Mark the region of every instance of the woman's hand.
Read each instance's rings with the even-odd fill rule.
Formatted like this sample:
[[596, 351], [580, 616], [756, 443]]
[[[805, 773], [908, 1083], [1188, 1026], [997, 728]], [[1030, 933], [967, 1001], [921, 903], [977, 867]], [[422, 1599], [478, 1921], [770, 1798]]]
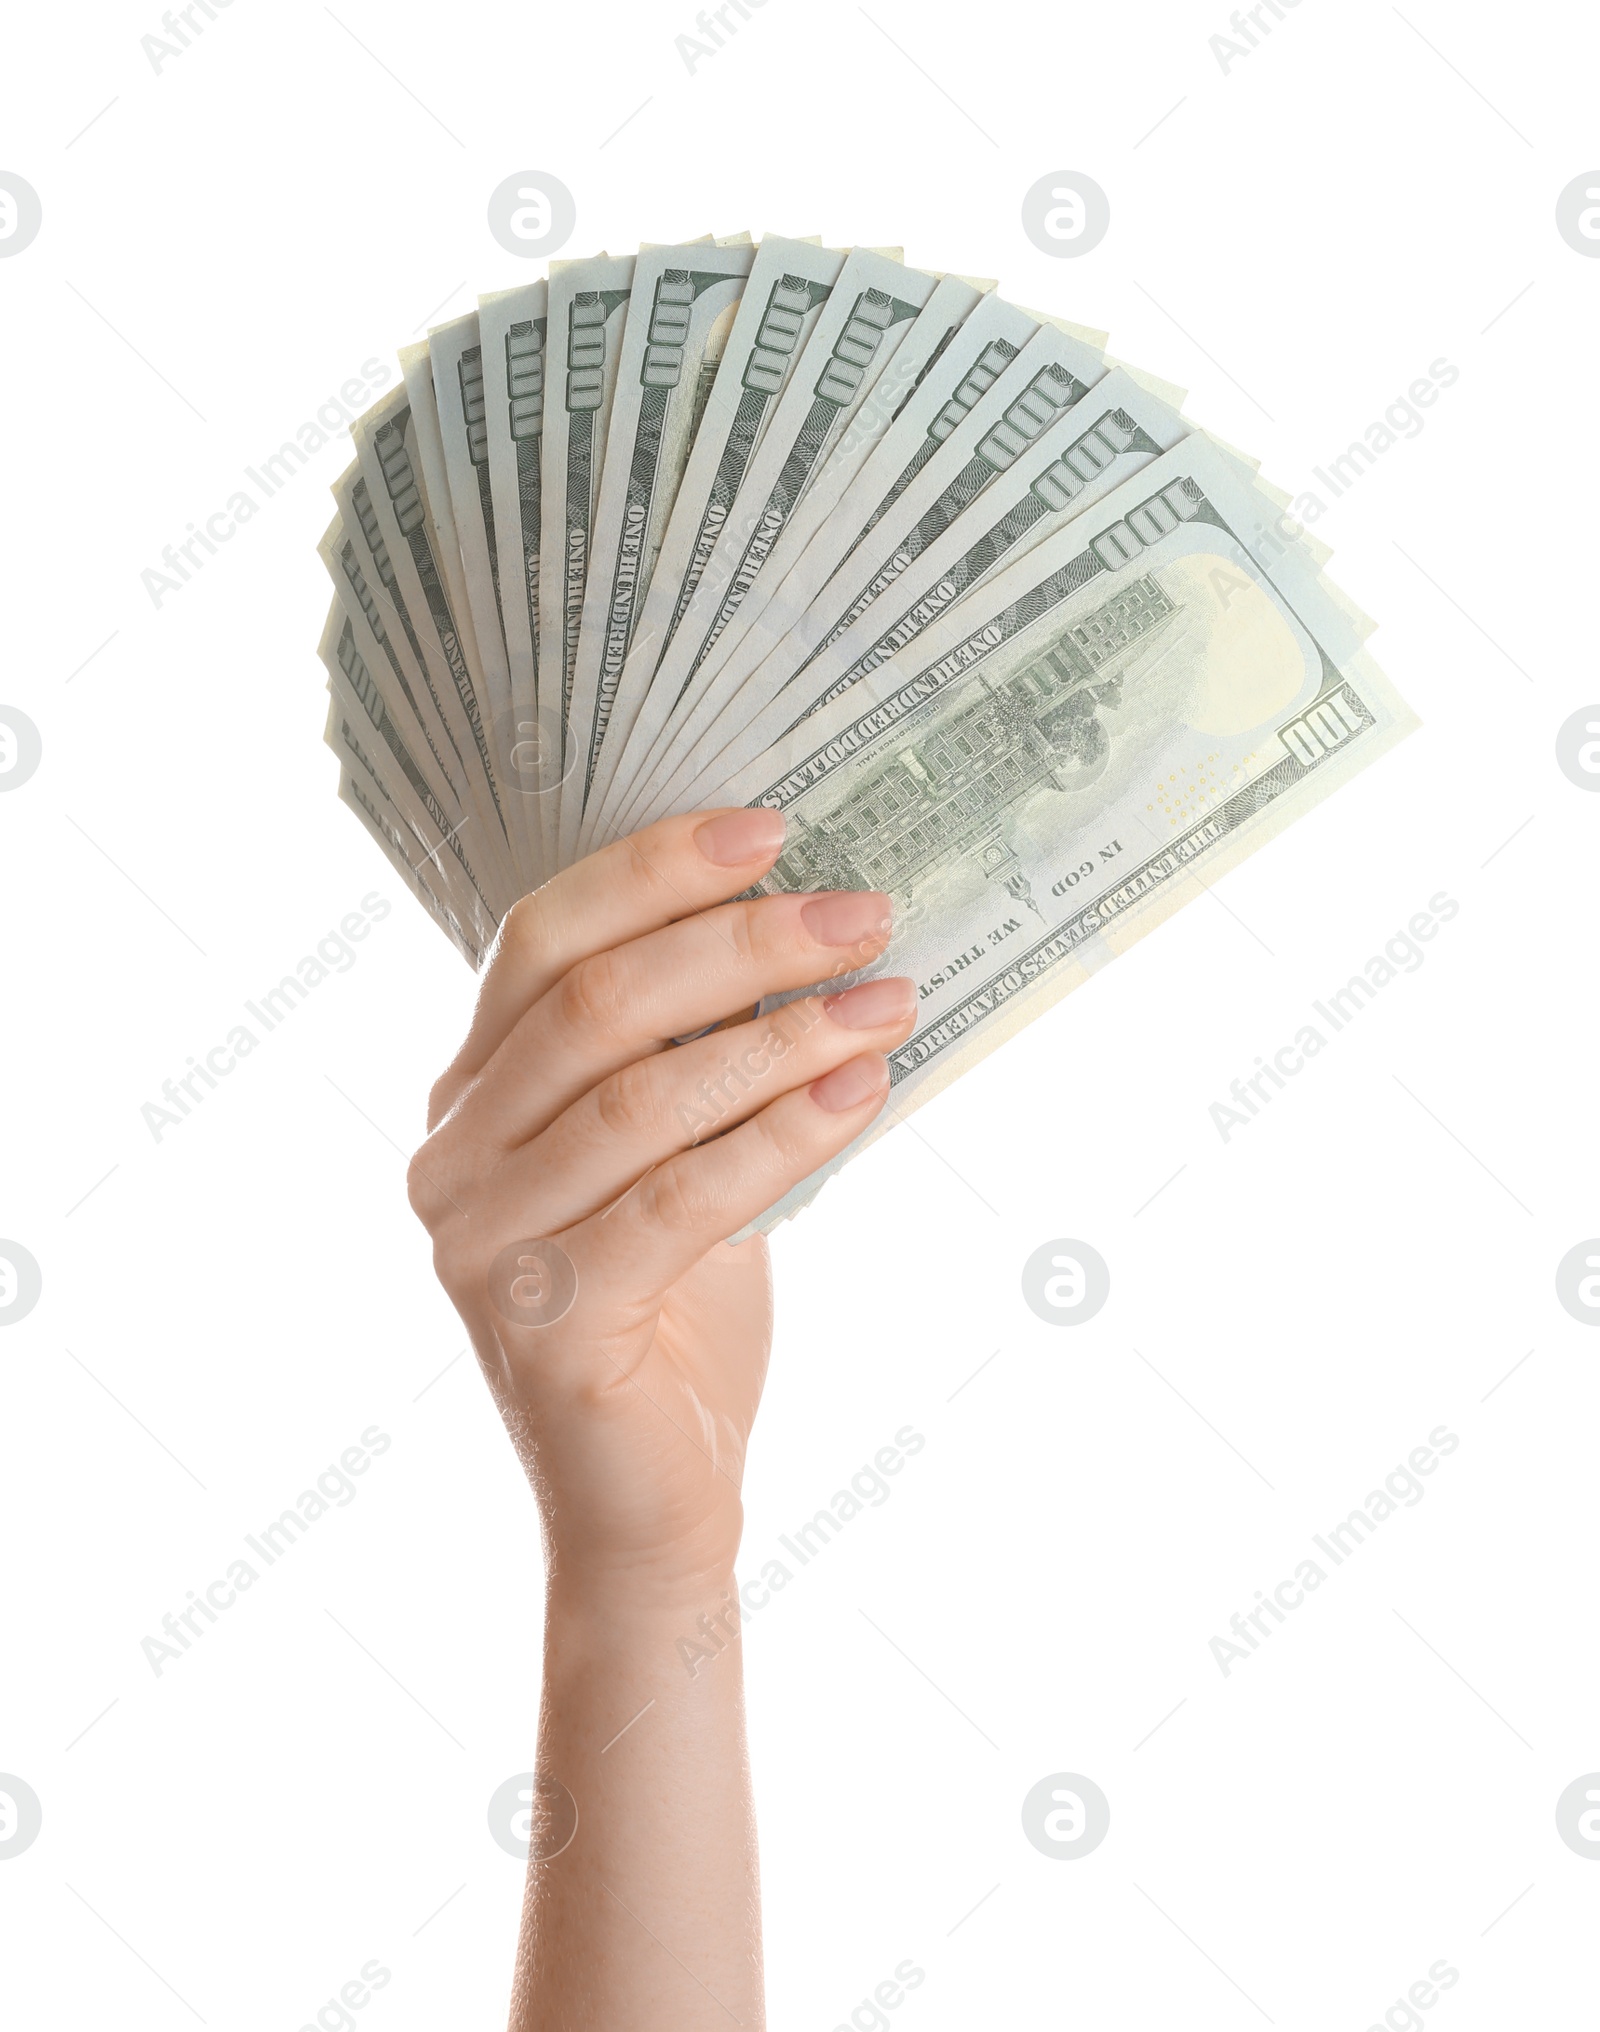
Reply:
[[911, 982], [888, 978], [814, 996], [671, 1046], [775, 994], [834, 979], [870, 963], [888, 943], [889, 899], [856, 891], [726, 901], [768, 872], [782, 844], [782, 818], [759, 808], [668, 819], [573, 866], [515, 906], [502, 926], [467, 1042], [431, 1094], [429, 1135], [410, 1167], [411, 1202], [433, 1237], [437, 1273], [461, 1314], [541, 1505], [553, 1587], [574, 1576], [620, 1601], [689, 1592], [730, 1571], [741, 1525], [739, 1484], [772, 1328], [766, 1244], [724, 1240], [852, 1141], [883, 1105], [889, 1083], [882, 1051], [908, 1034], [916, 1005]]
[[514, 2032], [678, 2032], [730, 2021], [756, 2032], [764, 2022], [756, 1856], [745, 1751], [734, 1573], [744, 1455], [765, 1374], [772, 1320], [765, 1243], [724, 1241], [848, 1144], [882, 1107], [889, 1084], [882, 1049], [907, 1035], [916, 1006], [912, 983], [887, 978], [797, 1000], [765, 1017], [726, 1022], [766, 997], [839, 978], [873, 961], [888, 942], [888, 899], [855, 892], [728, 901], [770, 870], [783, 838], [776, 814], [739, 809], [664, 821], [573, 866], [510, 912], [488, 967], [469, 1039], [432, 1094], [429, 1137], [410, 1166], [411, 1201], [433, 1236], [437, 1271], [463, 1318], [540, 1503], [548, 1569], [543, 1695], [524, 1916], [510, 2020]]

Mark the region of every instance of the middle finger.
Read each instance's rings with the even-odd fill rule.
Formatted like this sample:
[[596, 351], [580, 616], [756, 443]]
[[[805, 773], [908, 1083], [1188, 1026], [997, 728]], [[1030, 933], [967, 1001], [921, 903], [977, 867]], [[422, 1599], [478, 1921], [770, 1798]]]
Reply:
[[496, 1173], [493, 1199], [473, 1215], [515, 1226], [516, 1212], [543, 1204], [546, 1225], [564, 1228], [603, 1209], [649, 1170], [681, 1151], [726, 1133], [793, 1089], [806, 1086], [866, 1051], [886, 1051], [905, 1038], [916, 1016], [916, 990], [909, 979], [890, 977], [863, 982], [841, 994], [797, 998], [766, 1016], [718, 1031], [675, 1050], [633, 1061], [582, 1095], [533, 1141], [511, 1154]]

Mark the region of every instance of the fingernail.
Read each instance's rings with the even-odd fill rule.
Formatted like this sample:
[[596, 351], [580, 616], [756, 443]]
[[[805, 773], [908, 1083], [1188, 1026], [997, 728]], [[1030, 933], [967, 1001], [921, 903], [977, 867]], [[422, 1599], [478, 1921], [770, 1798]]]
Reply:
[[821, 944], [841, 946], [871, 941], [887, 936], [892, 926], [892, 912], [889, 896], [880, 892], [836, 891], [812, 897], [802, 905], [801, 917], [807, 931]]
[[727, 812], [700, 825], [693, 834], [696, 844], [707, 859], [718, 866], [738, 866], [774, 856], [785, 838], [786, 822], [780, 813], [760, 807]]
[[886, 1090], [886, 1062], [879, 1054], [863, 1054], [814, 1081], [809, 1088], [810, 1096], [819, 1107], [828, 1112], [845, 1112], [882, 1099]]
[[914, 983], [908, 978], [888, 977], [861, 983], [842, 993], [825, 999], [824, 1006], [829, 1016], [842, 1027], [856, 1030], [904, 1023], [914, 1013], [917, 998]]

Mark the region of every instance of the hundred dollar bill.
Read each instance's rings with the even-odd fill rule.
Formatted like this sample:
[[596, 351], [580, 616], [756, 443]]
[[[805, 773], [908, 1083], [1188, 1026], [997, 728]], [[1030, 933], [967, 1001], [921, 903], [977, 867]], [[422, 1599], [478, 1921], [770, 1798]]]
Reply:
[[469, 600], [457, 520], [448, 477], [442, 424], [437, 400], [430, 349], [425, 343], [401, 347], [398, 354], [402, 383], [412, 412], [414, 458], [420, 482], [430, 541], [459, 630], [463, 652], [471, 668], [488, 670], [493, 659], [494, 641], [480, 645]]
[[[416, 466], [432, 549], [444, 584], [449, 610], [458, 628], [462, 655], [477, 684], [488, 725], [487, 739], [520, 885], [532, 889], [543, 879], [542, 840], [533, 803], [516, 795], [511, 782], [514, 716], [507, 661], [497, 617], [490, 613], [487, 636], [479, 638], [452, 493], [430, 346], [416, 345], [401, 348], [398, 360], [411, 409]], [[460, 401], [459, 383], [447, 392], [455, 405]], [[474, 516], [479, 504], [468, 503]]]
[[513, 717], [505, 735], [506, 764], [515, 794], [528, 808], [524, 816], [532, 838], [539, 844], [544, 873], [551, 872], [545, 805], [560, 777], [560, 710], [547, 711], [539, 681], [541, 550], [543, 535], [543, 449], [548, 283], [543, 281], [479, 297], [479, 358], [463, 357], [464, 403], [475, 415], [481, 407], [481, 425], [472, 425], [480, 474], [486, 473], [494, 536], [491, 567], [506, 651]]
[[546, 351], [542, 459], [548, 481], [543, 493], [539, 663], [543, 707], [556, 712], [563, 746], [555, 790], [540, 811], [552, 856], [558, 839], [559, 807], [573, 756], [570, 723], [573, 683], [609, 415], [618, 381], [621, 341], [629, 304], [636, 257], [603, 257], [551, 264]]
[[416, 849], [405, 856], [410, 867], [432, 867], [430, 886], [449, 903], [454, 921], [481, 951], [491, 942], [496, 916], [476, 877], [460, 837], [461, 825], [452, 821], [406, 744], [404, 730], [395, 723], [376, 683], [356, 647], [354, 625], [336, 601], [319, 647], [337, 712], [329, 717], [328, 739], [344, 765], [388, 814], [400, 818]]
[[458, 554], [449, 575], [453, 604], [459, 590], [481, 658], [505, 674], [504, 685], [509, 689], [509, 670], [500, 605], [498, 549], [488, 457], [488, 435], [479, 318], [475, 310], [430, 330], [426, 352]]
[[715, 727], [723, 747], [785, 683], [800, 677], [814, 657], [849, 627], [1036, 442], [1052, 429], [1107, 371], [1103, 355], [1056, 327], [1043, 325], [966, 413], [862, 544], [830, 575], [828, 547], [820, 540], [769, 602], [736, 669], [714, 673], [698, 697], [688, 702], [653, 761], [652, 780], [657, 795], [673, 795]]
[[[914, 389], [883, 438], [770, 598], [782, 598], [785, 617], [797, 617], [842, 561], [853, 553], [892, 509], [1040, 329], [1045, 320], [990, 293], [975, 307]], [[651, 739], [638, 736], [625, 757], [590, 835], [591, 846], [628, 831], [653, 778], [652, 755], [668, 730], [674, 703], [663, 695], [650, 712]], [[727, 665], [717, 672], [717, 696], [740, 698], [744, 684], [769, 654], [773, 636], [758, 607], [749, 634], [732, 649]], [[757, 708], [755, 699], [741, 700], [734, 723], [723, 730], [723, 741]], [[1091, 347], [1102, 336], [1064, 327]]]
[[622, 674], [620, 690], [641, 702], [620, 761], [623, 768], [648, 751], [661, 721], [653, 699], [655, 671], [696, 591], [750, 463], [847, 256], [809, 241], [768, 235], [761, 241], [718, 369], [693, 434], [693, 443]]
[[489, 438], [479, 315], [476, 309], [429, 331], [427, 350], [449, 489], [459, 544], [461, 575], [477, 641], [484, 655], [505, 654], [497, 538], [489, 463]]
[[413, 625], [410, 637], [418, 646], [466, 767], [468, 801], [483, 823], [476, 849], [487, 870], [492, 864], [514, 895], [526, 887], [501, 803], [492, 748], [493, 721], [477, 688], [434, 550], [414, 419], [408, 392], [403, 383], [383, 397], [355, 423], [352, 434], [368, 507]]
[[890, 1108], [881, 1122], [753, 1225], [765, 1230], [806, 1201], [831, 1171], [1366, 766], [1416, 723], [1271, 502], [1213, 442], [1190, 437], [999, 575], [750, 765], [725, 791], [728, 800], [782, 811], [789, 831], [765, 891], [882, 887], [896, 898], [899, 928], [872, 973], [907, 973], [918, 986], [916, 1031], [891, 1054]]
[[[571, 721], [585, 798], [592, 787], [595, 764], [619, 703], [618, 686], [637, 618], [642, 610], [706, 391], [716, 370], [755, 255], [752, 246], [694, 243], [648, 248], [637, 257], [609, 422], [573, 676]], [[567, 799], [562, 800], [563, 835], [568, 827]]]
[[[1021, 452], [971, 507], [899, 571], [885, 595], [822, 650], [715, 754], [703, 754], [671, 793], [691, 805], [869, 672], [900, 651], [990, 575], [1025, 556], [1065, 521], [1082, 513], [1189, 434], [1181, 415], [1122, 368], [1110, 371]], [[715, 729], [705, 746], [715, 747]]]
[[491, 720], [489, 744], [518, 871], [526, 888], [536, 887], [545, 875], [542, 833], [534, 800], [525, 794], [517, 770], [517, 717], [495, 579], [495, 544], [478, 317], [476, 311], [431, 334], [428, 345], [402, 349], [400, 359], [417, 426], [425, 493], [436, 539], [435, 550], [470, 668], [481, 676], [484, 708]]

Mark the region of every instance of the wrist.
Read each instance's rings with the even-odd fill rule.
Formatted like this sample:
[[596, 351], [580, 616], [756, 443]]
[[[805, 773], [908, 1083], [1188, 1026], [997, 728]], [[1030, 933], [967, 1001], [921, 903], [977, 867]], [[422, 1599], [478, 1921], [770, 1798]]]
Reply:
[[742, 1618], [732, 1565], [698, 1574], [675, 1573], [669, 1586], [662, 1575], [597, 1576], [570, 1571], [552, 1575], [547, 1593], [544, 1632], [544, 1667], [547, 1686], [575, 1688], [593, 1684], [629, 1689], [606, 1729], [625, 1721], [628, 1714], [660, 1699], [663, 1714], [687, 1701], [699, 1706], [700, 1666], [715, 1660], [724, 1661], [707, 1693], [716, 1707], [730, 1695], [737, 1701], [742, 1683]]
[[735, 1598], [734, 1564], [731, 1554], [697, 1559], [680, 1556], [625, 1561], [576, 1557], [553, 1549], [549, 1560], [546, 1597], [546, 1622], [624, 1633], [693, 1620], [726, 1597]]

